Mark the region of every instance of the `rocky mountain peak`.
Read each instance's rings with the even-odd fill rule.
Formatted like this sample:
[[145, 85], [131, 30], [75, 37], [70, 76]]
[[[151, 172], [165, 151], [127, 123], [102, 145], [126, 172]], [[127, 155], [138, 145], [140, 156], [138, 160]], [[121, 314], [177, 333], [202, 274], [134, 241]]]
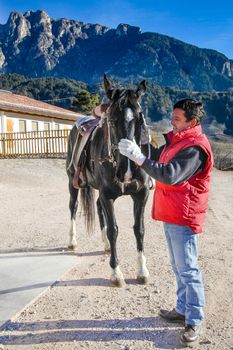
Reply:
[[21, 13], [15, 11], [10, 13], [8, 20], [5, 26], [3, 26], [5, 32], [7, 36], [7, 41], [13, 40], [16, 44], [22, 41], [24, 37], [28, 35], [29, 33], [29, 24], [25, 18]]
[[38, 10], [34, 12], [30, 10], [23, 15], [31, 24], [45, 22], [49, 20], [50, 22], [50, 18], [49, 16], [46, 12], [42, 10]]
[[134, 35], [142, 33], [141, 32], [141, 31], [140, 27], [133, 26], [126, 24], [121, 24], [123, 23], [119, 24], [116, 30], [116, 35], [121, 36], [129, 35], [130, 34], [134, 34]]
[[197, 47], [158, 33], [142, 33], [140, 28], [123, 23], [119, 24], [115, 30], [99, 24], [86, 23], [65, 18], [53, 19], [43, 10], [37, 11], [28, 11], [24, 14], [12, 11], [6, 24], [0, 26], [0, 72], [18, 73], [33, 77], [38, 76], [60, 76], [84, 81], [90, 84], [94, 84], [98, 82], [105, 72], [118, 79], [146, 79], [158, 84], [166, 86], [177, 86], [185, 89], [208, 90], [214, 89], [219, 90], [233, 87], [233, 69], [232, 60], [214, 50], [201, 49]]

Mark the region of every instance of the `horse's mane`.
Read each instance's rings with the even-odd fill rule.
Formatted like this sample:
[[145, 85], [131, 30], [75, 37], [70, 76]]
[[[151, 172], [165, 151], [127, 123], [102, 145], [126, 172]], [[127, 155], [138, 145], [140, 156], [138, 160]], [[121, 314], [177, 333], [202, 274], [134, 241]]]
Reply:
[[112, 93], [112, 101], [111, 105], [118, 104], [120, 108], [126, 106], [124, 105], [129, 105], [134, 111], [138, 111], [140, 107], [137, 100], [135, 92], [131, 89], [114, 89]]

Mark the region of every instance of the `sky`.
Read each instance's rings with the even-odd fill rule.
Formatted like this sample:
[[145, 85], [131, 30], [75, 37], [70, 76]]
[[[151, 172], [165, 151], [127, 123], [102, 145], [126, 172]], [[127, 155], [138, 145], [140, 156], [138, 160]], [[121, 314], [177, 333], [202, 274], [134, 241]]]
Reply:
[[17, 11], [23, 14], [29, 10], [35, 11], [40, 10], [46, 11], [50, 17], [55, 19], [62, 18], [71, 19], [88, 23], [97, 23], [112, 28], [116, 28], [120, 23], [124, 23], [140, 27], [143, 32], [155, 32], [167, 35], [202, 48], [207, 48], [216, 50], [224, 54], [229, 58], [233, 59], [233, 0], [225, 0], [221, 1], [211, 0], [125, 0], [73, 0], [69, 1], [53, 0], [22, 0], [0, 0], [0, 24], [5, 24], [11, 11]]

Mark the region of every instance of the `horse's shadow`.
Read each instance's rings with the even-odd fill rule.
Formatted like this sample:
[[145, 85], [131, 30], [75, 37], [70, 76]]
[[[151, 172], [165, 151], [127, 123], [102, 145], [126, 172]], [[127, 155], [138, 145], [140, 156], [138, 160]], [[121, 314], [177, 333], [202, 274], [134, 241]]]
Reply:
[[[14, 293], [22, 291], [26, 291], [39, 288], [46, 288], [50, 286], [53, 288], [58, 287], [68, 287], [73, 286], [77, 287], [84, 286], [89, 286], [108, 287], [112, 288], [111, 282], [107, 279], [101, 278], [84, 278], [86, 279], [70, 280], [65, 280], [52, 282], [52, 281], [48, 282], [31, 284], [9, 289], [1, 290], [0, 291], [0, 295]], [[125, 281], [127, 285], [137, 285], [138, 283], [137, 279], [126, 279]]]
[[[86, 279], [70, 280], [58, 281], [53, 284], [53, 287], [58, 287], [75, 286], [77, 287], [82, 286], [94, 286], [111, 287], [112, 289], [111, 281], [110, 283], [109, 279], [101, 278], [84, 278]], [[138, 285], [139, 283], [137, 279], [129, 278], [127, 279], [125, 279], [126, 286], [127, 285]]]
[[31, 257], [51, 256], [62, 255], [67, 255], [69, 256], [74, 255], [78, 257], [82, 257], [106, 255], [107, 254], [103, 251], [97, 251], [87, 252], [81, 253], [74, 250], [71, 250], [66, 247], [49, 248], [45, 248], [41, 247], [43, 248], [26, 248], [8, 249], [4, 249], [0, 250], [0, 259], [18, 258], [30, 256]]
[[178, 338], [180, 330], [176, 325], [170, 325], [168, 329], [166, 325], [159, 317], [139, 317], [130, 319], [92, 320], [61, 320], [53, 321], [31, 322], [8, 322], [4, 328], [4, 332], [18, 332], [14, 334], [0, 336], [0, 343], [4, 345], [32, 345], [37, 344], [92, 341], [93, 342], [107, 342], [124, 341], [124, 345], [130, 346], [130, 341], [145, 341], [152, 342], [156, 349], [177, 349], [185, 347], [180, 345]]

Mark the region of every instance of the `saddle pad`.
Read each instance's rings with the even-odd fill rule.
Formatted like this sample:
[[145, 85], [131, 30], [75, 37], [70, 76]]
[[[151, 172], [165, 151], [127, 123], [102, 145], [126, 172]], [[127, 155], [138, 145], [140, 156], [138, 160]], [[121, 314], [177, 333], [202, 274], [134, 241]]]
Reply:
[[91, 116], [87, 116], [78, 121], [79, 123], [76, 122], [76, 127], [78, 128], [79, 132], [77, 137], [80, 137], [79, 142], [77, 145], [73, 159], [73, 163], [75, 170], [76, 168], [75, 174], [73, 180], [73, 187], [77, 189], [79, 188], [78, 180], [79, 180], [81, 170], [79, 162], [82, 154], [88, 141], [90, 138], [93, 131], [97, 126], [99, 123], [99, 119]]
[[90, 121], [94, 120], [98, 120], [98, 119], [91, 115], [87, 115], [89, 116], [85, 116], [79, 119], [75, 122], [76, 127], [78, 128], [82, 125]]

